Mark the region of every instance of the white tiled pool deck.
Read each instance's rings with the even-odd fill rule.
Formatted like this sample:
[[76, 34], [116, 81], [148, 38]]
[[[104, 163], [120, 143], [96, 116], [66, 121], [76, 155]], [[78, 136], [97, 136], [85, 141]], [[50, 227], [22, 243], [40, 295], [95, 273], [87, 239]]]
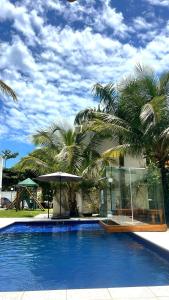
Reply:
[[[42, 291], [8, 292], [0, 292], [0, 300], [156, 300], [169, 300], [169, 286], [152, 286], [150, 287], [137, 287], [115, 288], [91, 289], [80, 289], [58, 290]], [[140, 232], [134, 233], [137, 235], [169, 251], [169, 230], [165, 232]], [[0, 218], [0, 229], [11, 224], [18, 221], [30, 221], [47, 220], [45, 215], [42, 215], [35, 218]]]
[[156, 286], [154, 287], [136, 287], [118, 288], [96, 289], [87, 289], [61, 290], [39, 291], [17, 292], [0, 292], [0, 300], [137, 300], [165, 300], [169, 299], [169, 286], [165, 286], [161, 287]]

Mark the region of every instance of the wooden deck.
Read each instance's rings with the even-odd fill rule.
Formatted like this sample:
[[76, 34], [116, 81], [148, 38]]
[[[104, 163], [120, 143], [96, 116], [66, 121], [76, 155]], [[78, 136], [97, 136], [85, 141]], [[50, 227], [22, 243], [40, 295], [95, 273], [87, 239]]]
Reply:
[[100, 223], [104, 228], [107, 232], [163, 232], [167, 230], [167, 225], [165, 224], [149, 224], [145, 223], [135, 220], [132, 221], [130, 217], [124, 216], [113, 216], [113, 217], [106, 222], [105, 222], [102, 220], [99, 221]]
[[132, 217], [125, 215], [112, 215], [110, 219], [111, 220], [117, 224], [118, 225], [148, 225], [146, 224], [148, 223], [142, 222], [134, 218], [132, 222]]

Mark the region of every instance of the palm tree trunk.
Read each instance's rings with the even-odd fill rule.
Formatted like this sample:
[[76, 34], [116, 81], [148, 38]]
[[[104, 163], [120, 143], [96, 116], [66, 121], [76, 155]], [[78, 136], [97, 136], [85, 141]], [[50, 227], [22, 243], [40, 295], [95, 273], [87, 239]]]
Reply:
[[78, 212], [76, 198], [76, 194], [74, 189], [71, 183], [69, 186], [68, 197], [70, 198], [68, 199], [70, 212], [70, 217], [76, 217], [78, 216]]
[[166, 223], [169, 223], [169, 185], [167, 173], [167, 169], [163, 166], [161, 168], [162, 187], [163, 187], [164, 203], [165, 213]]
[[119, 159], [119, 167], [124, 167], [124, 155], [122, 154], [120, 154]]
[[[122, 169], [120, 171], [119, 177], [120, 175], [119, 182], [120, 190], [121, 206], [122, 209], [125, 208], [125, 199], [126, 195], [125, 184], [125, 171], [126, 170]], [[120, 154], [119, 159], [119, 166], [120, 168], [124, 167], [124, 155]]]

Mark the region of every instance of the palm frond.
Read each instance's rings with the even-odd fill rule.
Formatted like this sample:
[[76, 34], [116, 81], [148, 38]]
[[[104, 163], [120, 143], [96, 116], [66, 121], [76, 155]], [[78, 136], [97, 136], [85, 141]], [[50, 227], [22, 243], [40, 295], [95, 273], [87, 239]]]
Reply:
[[26, 156], [28, 157], [24, 157], [15, 167], [16, 170], [24, 171], [29, 169], [35, 173], [38, 174], [43, 173], [44, 171], [49, 169], [49, 167], [48, 163], [44, 162], [43, 160], [39, 159], [36, 157], [30, 156]]
[[117, 100], [118, 98], [118, 94], [114, 84], [112, 83], [110, 83], [104, 86], [99, 83], [98, 83], [94, 85], [92, 90], [95, 96], [98, 97], [99, 97], [100, 103], [102, 106], [103, 104], [103, 110], [107, 112], [111, 112], [115, 113], [116, 109]]
[[118, 158], [121, 156], [119, 155], [124, 155], [128, 152], [130, 151], [131, 145], [129, 144], [122, 144], [124, 145], [119, 145], [111, 148], [107, 150], [102, 153], [102, 157], [106, 158], [110, 157], [108, 158]]
[[135, 73], [135, 77], [140, 79], [141, 78], [150, 77], [154, 77], [154, 72], [153, 68], [152, 68], [148, 65], [140, 63], [137, 63], [135, 66], [135, 70], [134, 68]]
[[71, 145], [63, 147], [59, 154], [56, 155], [55, 158], [63, 168], [65, 170], [72, 173], [78, 174], [81, 168], [83, 160], [84, 159], [83, 154], [82, 147], [75, 145]]
[[75, 125], [80, 125], [88, 121], [89, 119], [90, 121], [92, 117], [94, 112], [95, 112], [99, 111], [99, 107], [98, 109], [94, 108], [86, 108], [88, 109], [81, 110], [76, 116], [74, 122]]
[[111, 158], [109, 158], [99, 157], [99, 158], [89, 163], [83, 171], [82, 176], [88, 179], [99, 179], [101, 175], [105, 169], [106, 166], [111, 165], [115, 162], [115, 160]]
[[88, 130], [100, 134], [102, 134], [102, 138], [105, 137], [103, 138], [114, 136], [122, 136], [124, 137], [128, 135], [133, 135], [133, 132], [128, 123], [121, 119], [113, 115], [108, 114], [104, 113], [97, 113], [96, 115], [95, 113], [95, 117], [94, 121], [89, 122], [87, 126]]
[[151, 123], [154, 123], [155, 121], [155, 117], [154, 119], [155, 113], [153, 107], [154, 106], [150, 103], [148, 103], [144, 105], [141, 112], [140, 117], [141, 120], [143, 124], [147, 122], [147, 120], [150, 120]]
[[60, 146], [60, 142], [57, 137], [56, 135], [55, 135], [51, 132], [47, 130], [38, 130], [36, 134], [33, 135], [32, 139], [34, 144], [39, 146], [39, 145], [44, 147], [48, 147], [48, 146], [54, 149], [58, 150]]
[[160, 82], [159, 91], [160, 95], [168, 95], [169, 91], [169, 72], [165, 72], [167, 73], [163, 73], [160, 77], [159, 84]]
[[104, 122], [106, 123], [113, 124], [117, 123], [116, 124], [123, 126], [127, 128], [129, 127], [129, 124], [124, 120], [115, 115], [107, 114], [109, 113], [98, 112], [94, 112], [93, 115], [93, 119], [95, 120], [99, 120]]
[[5, 83], [1, 80], [0, 81], [0, 88], [3, 93], [13, 98], [14, 101], [18, 100], [17, 99], [16, 93], [15, 93], [11, 87], [10, 87]]
[[143, 107], [140, 116], [140, 118], [143, 124], [144, 124], [147, 122], [149, 122], [149, 126], [150, 124], [151, 126], [157, 124], [159, 121], [160, 123], [161, 118], [163, 118], [165, 113], [168, 109], [165, 102], [166, 98], [163, 94], [162, 96], [158, 96], [153, 98], [150, 102], [146, 103]]
[[165, 155], [168, 155], [169, 153], [169, 127], [168, 127], [164, 129], [159, 136], [158, 142], [161, 146], [161, 150], [162, 148], [164, 153], [165, 151]]

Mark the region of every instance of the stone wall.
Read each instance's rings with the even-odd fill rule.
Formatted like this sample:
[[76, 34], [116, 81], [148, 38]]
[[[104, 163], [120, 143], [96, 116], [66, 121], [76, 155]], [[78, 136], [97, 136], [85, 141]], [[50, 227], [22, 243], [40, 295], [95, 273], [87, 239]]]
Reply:
[[95, 214], [99, 213], [99, 203], [100, 195], [99, 190], [95, 189], [92, 190], [87, 192], [83, 192], [82, 195], [83, 199], [82, 206], [82, 213], [85, 214]]

